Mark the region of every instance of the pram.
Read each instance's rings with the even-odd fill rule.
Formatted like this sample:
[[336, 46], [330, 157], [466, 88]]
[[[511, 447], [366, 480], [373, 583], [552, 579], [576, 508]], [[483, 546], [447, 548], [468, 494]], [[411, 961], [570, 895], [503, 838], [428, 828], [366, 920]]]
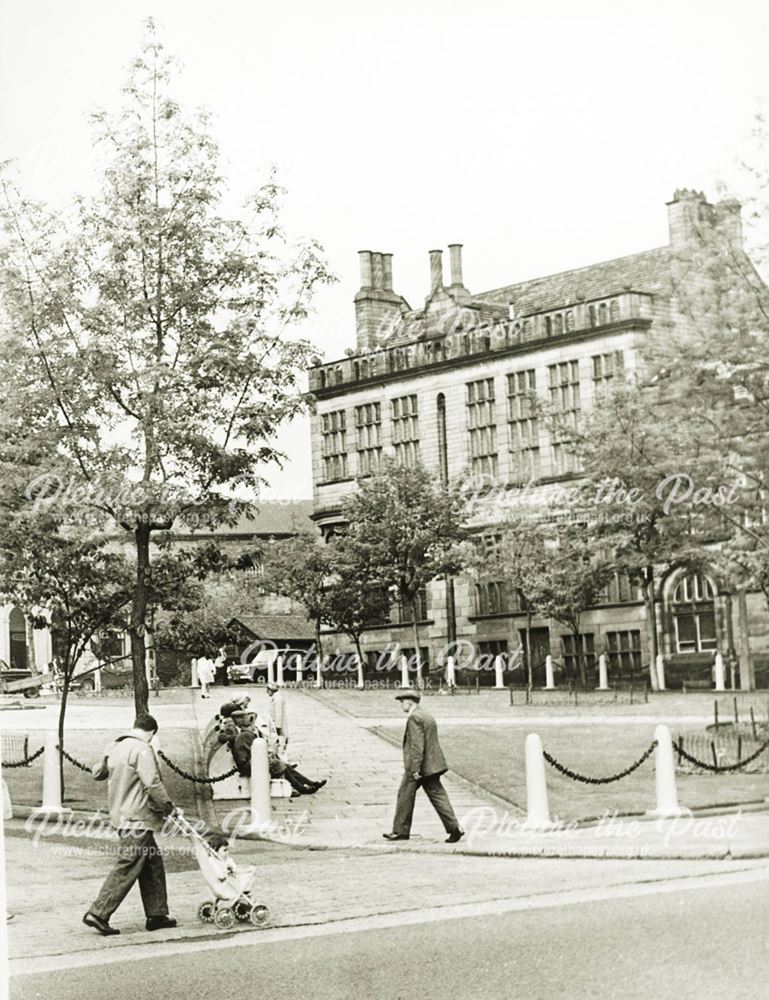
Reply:
[[252, 866], [239, 866], [228, 856], [215, 849], [187, 819], [182, 812], [177, 810], [173, 817], [173, 821], [180, 833], [192, 840], [196, 857], [201, 873], [215, 898], [201, 903], [198, 909], [198, 918], [207, 923], [214, 923], [217, 928], [225, 930], [233, 927], [236, 921], [248, 922], [260, 928], [269, 922], [270, 912], [267, 906], [254, 901], [251, 894], [256, 868]]

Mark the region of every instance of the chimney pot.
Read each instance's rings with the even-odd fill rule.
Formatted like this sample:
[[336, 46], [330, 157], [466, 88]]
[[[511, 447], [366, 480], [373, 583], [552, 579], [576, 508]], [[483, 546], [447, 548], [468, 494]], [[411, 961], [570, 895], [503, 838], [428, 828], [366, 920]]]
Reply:
[[442, 250], [432, 250], [429, 252], [431, 281], [431, 291], [443, 286]]
[[372, 285], [372, 253], [369, 251], [359, 251], [361, 282], [361, 288], [370, 288]]
[[451, 281], [451, 285], [463, 285], [462, 262], [462, 244], [449, 244], [450, 259]]
[[393, 287], [392, 261], [393, 255], [392, 253], [383, 253], [382, 256], [383, 280], [383, 287], [385, 290], [392, 291]]
[[373, 287], [380, 290], [384, 287], [383, 280], [384, 279], [382, 254], [379, 252], [374, 252], [372, 255], [372, 259]]

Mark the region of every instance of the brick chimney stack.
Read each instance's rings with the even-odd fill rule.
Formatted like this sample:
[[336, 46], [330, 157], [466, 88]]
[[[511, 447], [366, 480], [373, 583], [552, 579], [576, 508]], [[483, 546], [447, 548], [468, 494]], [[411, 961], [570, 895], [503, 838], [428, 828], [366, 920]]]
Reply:
[[356, 316], [357, 350], [361, 354], [376, 348], [384, 336], [388, 335], [397, 324], [402, 311], [403, 299], [393, 291], [392, 266], [392, 253], [359, 251], [361, 286], [354, 299]]
[[675, 250], [684, 250], [695, 242], [707, 238], [708, 231], [717, 230], [722, 237], [726, 237], [733, 246], [743, 248], [743, 239], [740, 203], [732, 199], [727, 199], [713, 205], [709, 203], [703, 193], [688, 189], [678, 189], [668, 204], [669, 232], [670, 246]]
[[432, 250], [429, 252], [430, 266], [430, 274], [431, 278], [430, 291], [433, 292], [438, 288], [443, 287], [443, 277], [442, 250]]
[[450, 244], [448, 248], [450, 256], [451, 286], [463, 286], [462, 259], [462, 244]]

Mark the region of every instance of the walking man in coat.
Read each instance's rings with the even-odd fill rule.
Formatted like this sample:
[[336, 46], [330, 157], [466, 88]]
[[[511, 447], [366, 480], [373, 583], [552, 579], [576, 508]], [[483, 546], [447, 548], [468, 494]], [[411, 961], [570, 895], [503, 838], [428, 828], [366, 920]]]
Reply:
[[404, 773], [398, 793], [392, 832], [383, 834], [384, 838], [391, 841], [409, 840], [417, 788], [422, 787], [441, 820], [448, 835], [446, 843], [457, 843], [465, 833], [460, 827], [447, 794], [439, 778], [449, 769], [438, 740], [435, 718], [420, 706], [420, 694], [413, 690], [404, 688], [395, 696], [408, 716], [403, 741]]
[[153, 835], [162, 828], [165, 818], [173, 812], [173, 806], [160, 777], [157, 759], [150, 743], [159, 726], [152, 716], [142, 715], [136, 719], [133, 729], [118, 738], [107, 750], [102, 761], [93, 768], [95, 780], [108, 780], [108, 790], [110, 823], [118, 832], [119, 842], [118, 861], [106, 879], [96, 899], [83, 917], [83, 922], [105, 936], [120, 934], [119, 930], [109, 925], [110, 918], [133, 886], [138, 881], [145, 913], [147, 931], [176, 927], [176, 920], [169, 917], [164, 866], [162, 856]]

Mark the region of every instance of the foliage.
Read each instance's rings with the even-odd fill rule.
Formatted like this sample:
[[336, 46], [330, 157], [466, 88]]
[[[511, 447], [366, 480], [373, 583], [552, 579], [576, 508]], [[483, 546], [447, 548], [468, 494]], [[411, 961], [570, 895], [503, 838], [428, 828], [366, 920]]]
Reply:
[[288, 325], [305, 318], [313, 287], [330, 279], [316, 243], [290, 248], [278, 224], [280, 190], [271, 177], [249, 201], [244, 222], [221, 214], [225, 186], [206, 114], [185, 114], [171, 91], [172, 66], [150, 23], [143, 48], [131, 67], [121, 110], [93, 115], [95, 153], [101, 160], [101, 189], [94, 198], [79, 198], [69, 214], [55, 213], [24, 200], [7, 177], [2, 183], [2, 219], [7, 241], [2, 259], [3, 297], [7, 320], [0, 364], [7, 389], [24, 402], [51, 454], [57, 454], [71, 488], [69, 501], [61, 492], [56, 501], [76, 521], [105, 513], [131, 536], [137, 555], [130, 628], [137, 710], [146, 710], [147, 692], [144, 676], [145, 633], [152, 583], [150, 536], [193, 512], [202, 524], [232, 523], [237, 516], [228, 498], [234, 488], [255, 496], [262, 482], [261, 465], [281, 458], [272, 441], [278, 425], [304, 405], [297, 378], [312, 354], [309, 344], [284, 337]]
[[459, 571], [462, 564], [461, 544], [466, 534], [464, 526], [467, 503], [461, 484], [442, 485], [432, 472], [420, 465], [410, 469], [387, 460], [379, 473], [359, 482], [359, 491], [344, 502], [343, 511], [348, 526], [344, 534], [344, 543], [350, 562], [373, 574], [372, 583], [381, 588], [394, 587], [404, 606], [412, 610], [418, 683], [422, 684], [416, 604], [420, 590], [437, 577]]

